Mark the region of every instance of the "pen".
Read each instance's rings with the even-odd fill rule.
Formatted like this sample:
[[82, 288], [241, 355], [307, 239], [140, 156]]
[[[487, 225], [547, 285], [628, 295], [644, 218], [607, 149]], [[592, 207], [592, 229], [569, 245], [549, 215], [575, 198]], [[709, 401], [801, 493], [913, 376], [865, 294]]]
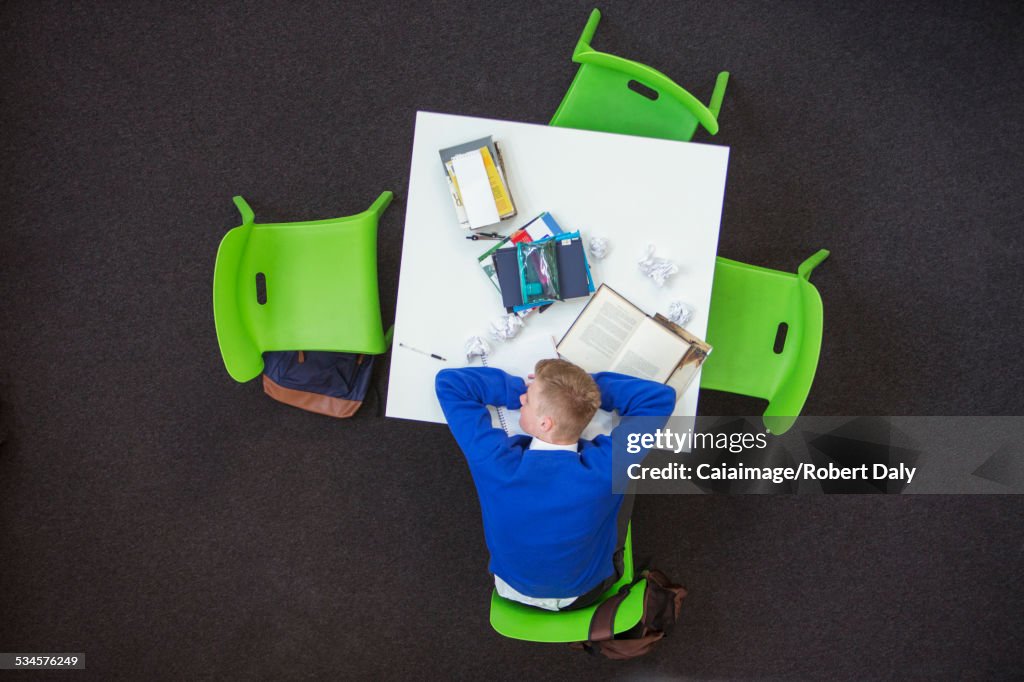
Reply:
[[408, 349], [421, 354], [427, 356], [434, 358], [441, 361], [447, 362], [446, 358], [440, 356], [436, 354], [427, 352], [400, 342], [399, 345], [404, 348]]

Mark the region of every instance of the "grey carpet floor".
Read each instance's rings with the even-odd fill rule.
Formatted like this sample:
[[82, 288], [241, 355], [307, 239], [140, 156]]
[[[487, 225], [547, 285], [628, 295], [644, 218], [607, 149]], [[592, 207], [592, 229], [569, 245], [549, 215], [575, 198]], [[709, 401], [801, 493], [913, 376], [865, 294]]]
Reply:
[[[358, 212], [386, 188], [398, 196], [379, 226], [383, 314], [394, 316], [414, 115], [420, 109], [540, 123], [548, 121], [575, 72], [570, 55], [592, 5], [584, 3], [396, 3], [4, 3], [0, 9], [0, 553], [0, 651], [79, 651], [93, 679], [299, 678], [634, 679], [1009, 679], [1024, 676], [1023, 501], [1020, 497], [643, 497], [636, 507], [636, 549], [692, 589], [683, 623], [654, 655], [624, 665], [499, 637], [488, 627], [486, 557], [472, 481], [445, 427], [377, 417], [372, 400], [354, 420], [338, 422], [281, 406], [227, 377], [219, 357], [210, 308], [212, 268], [219, 239], [238, 222], [231, 195], [245, 195], [262, 221], [311, 219]], [[704, 3], [607, 1], [594, 47], [656, 66], [706, 101], [719, 69], [732, 72], [718, 136], [695, 139], [732, 148], [719, 254], [788, 271], [820, 247], [833, 252], [813, 276], [825, 302], [825, 343], [806, 413], [828, 415], [1024, 415], [1021, 375], [1022, 227], [1022, 8], [1018, 2]], [[700, 400], [703, 414], [756, 414], [757, 401], [707, 391]], [[387, 392], [387, 361], [374, 378], [381, 397]]]

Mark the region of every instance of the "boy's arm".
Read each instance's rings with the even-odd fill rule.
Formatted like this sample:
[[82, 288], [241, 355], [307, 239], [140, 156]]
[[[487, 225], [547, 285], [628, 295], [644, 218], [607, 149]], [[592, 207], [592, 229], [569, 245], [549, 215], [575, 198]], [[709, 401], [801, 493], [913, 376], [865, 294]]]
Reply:
[[668, 386], [651, 381], [612, 372], [602, 372], [592, 375], [601, 393], [601, 409], [609, 411], [617, 410], [621, 416], [671, 416], [676, 400], [675, 390]]
[[[645, 420], [649, 425], [653, 422], [657, 422], [657, 428], [661, 427], [674, 410], [676, 399], [675, 390], [668, 386], [651, 381], [612, 372], [604, 372], [592, 375], [601, 392], [602, 403], [600, 408], [608, 411], [617, 410], [622, 417], [660, 417], [662, 418]], [[595, 458], [595, 462], [604, 462], [606, 466], [613, 467], [613, 442], [620, 430], [629, 430], [636, 427], [625, 420], [612, 430], [611, 435], [600, 435], [593, 439], [604, 459]], [[621, 465], [610, 472], [613, 478], [613, 490], [626, 491], [631, 483], [623, 478], [625, 471]], [[642, 460], [648, 454], [646, 449], [635, 456], [629, 454], [629, 463]]]
[[514, 377], [497, 368], [442, 369], [437, 375], [435, 381], [435, 390], [441, 406], [453, 435], [468, 459], [481, 459], [507, 447], [508, 435], [501, 429], [492, 427], [491, 417], [486, 405], [492, 405], [520, 409], [519, 397], [527, 390], [522, 378]]

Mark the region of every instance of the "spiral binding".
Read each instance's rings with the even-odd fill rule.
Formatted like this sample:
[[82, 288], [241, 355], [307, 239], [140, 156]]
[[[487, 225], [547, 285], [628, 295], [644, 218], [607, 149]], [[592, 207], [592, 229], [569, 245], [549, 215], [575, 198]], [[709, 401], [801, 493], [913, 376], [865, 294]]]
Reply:
[[[499, 421], [506, 435], [510, 435], [509, 427], [508, 426], [505, 407], [501, 406], [495, 406]], [[484, 367], [488, 367], [487, 354], [485, 351], [481, 356], [481, 362]]]

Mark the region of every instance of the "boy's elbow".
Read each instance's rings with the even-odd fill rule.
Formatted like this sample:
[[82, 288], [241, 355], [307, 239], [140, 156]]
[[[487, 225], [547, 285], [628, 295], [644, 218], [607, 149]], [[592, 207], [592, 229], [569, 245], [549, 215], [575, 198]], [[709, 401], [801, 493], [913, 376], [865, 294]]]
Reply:
[[651, 416], [671, 416], [675, 408], [676, 402], [676, 394], [674, 389], [668, 385], [649, 382], [650, 386], [650, 390], [643, 400], [642, 412]]
[[439, 371], [435, 377], [435, 393], [439, 396], [450, 393], [454, 387], [457, 377], [456, 370], [452, 368], [447, 368]]
[[664, 415], [671, 415], [675, 408], [677, 398], [675, 390], [671, 387], [667, 385], [661, 385], [661, 389], [659, 397], [659, 408], [664, 411]]
[[439, 371], [435, 376], [435, 391], [442, 404], [447, 400], [477, 399], [479, 391], [477, 374], [478, 368], [446, 368]]
[[435, 389], [437, 389], [444, 385], [448, 384], [448, 376], [453, 370], [450, 368], [446, 368], [437, 372], [435, 379]]

